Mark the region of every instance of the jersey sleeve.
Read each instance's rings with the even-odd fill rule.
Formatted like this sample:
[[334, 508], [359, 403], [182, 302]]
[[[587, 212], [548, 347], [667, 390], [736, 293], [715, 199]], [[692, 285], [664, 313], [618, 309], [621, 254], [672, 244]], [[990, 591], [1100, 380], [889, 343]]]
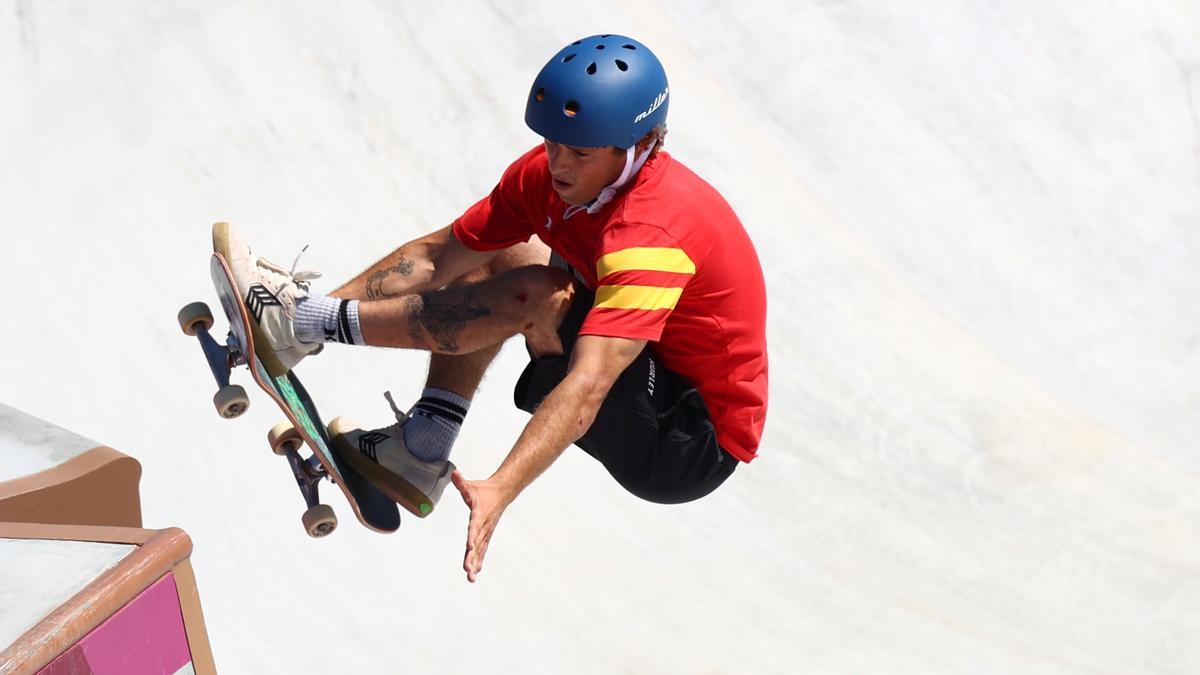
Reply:
[[605, 232], [595, 270], [598, 282], [594, 304], [586, 318], [579, 334], [658, 341], [670, 316], [696, 272], [696, 264], [675, 239], [655, 226], [620, 225]]
[[503, 249], [528, 240], [535, 230], [523, 204], [522, 193], [527, 176], [530, 154], [526, 154], [508, 167], [491, 193], [473, 205], [452, 224], [453, 233], [459, 241], [472, 250], [485, 251]]

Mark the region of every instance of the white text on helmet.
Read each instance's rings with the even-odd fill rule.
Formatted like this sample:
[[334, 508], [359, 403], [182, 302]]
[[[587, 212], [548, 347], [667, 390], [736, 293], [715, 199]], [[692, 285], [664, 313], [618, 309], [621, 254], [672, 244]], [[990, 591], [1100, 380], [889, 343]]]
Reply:
[[635, 119], [633, 123], [636, 124], [650, 115], [666, 101], [669, 93], [669, 87], [664, 89], [664, 91], [657, 96], [649, 108], [645, 111], [639, 114]]

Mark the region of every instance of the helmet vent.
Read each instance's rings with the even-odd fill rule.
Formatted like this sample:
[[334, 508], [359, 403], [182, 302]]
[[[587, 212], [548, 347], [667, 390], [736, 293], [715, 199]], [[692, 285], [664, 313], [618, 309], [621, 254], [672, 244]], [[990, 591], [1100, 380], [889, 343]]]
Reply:
[[580, 107], [577, 101], [568, 101], [564, 106], [563, 112], [565, 116], [569, 117], [573, 117], [577, 115], [579, 111]]
[[546, 96], [544, 87], [540, 87], [537, 91], [535, 95], [535, 101], [541, 102], [545, 100]]
[[595, 62], [592, 62], [586, 69], [587, 75], [594, 75], [597, 70], [597, 66]]
[[599, 36], [601, 38], [606, 38], [610, 37], [611, 34], [604, 34]]
[[572, 43], [573, 46], [577, 46], [581, 44], [583, 42], [579, 40], [576, 41]]
[[575, 52], [566, 56], [562, 59], [562, 63], [566, 63], [572, 61], [576, 56]]
[[625, 49], [632, 50], [636, 50], [636, 46], [630, 44], [626, 44], [622, 46]]
[[614, 61], [619, 70], [623, 72], [628, 70], [628, 64], [620, 59]]
[[594, 47], [598, 50], [603, 50], [605, 49], [605, 45], [603, 44], [599, 44]]

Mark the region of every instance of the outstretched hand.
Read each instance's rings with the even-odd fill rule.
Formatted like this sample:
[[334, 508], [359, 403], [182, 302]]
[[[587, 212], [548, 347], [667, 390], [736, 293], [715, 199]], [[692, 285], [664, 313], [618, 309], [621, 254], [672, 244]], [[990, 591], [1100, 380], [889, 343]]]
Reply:
[[468, 581], [474, 583], [480, 570], [492, 535], [501, 515], [509, 502], [504, 496], [503, 491], [489, 480], [479, 481], [466, 481], [459, 470], [452, 473], [452, 481], [470, 510], [470, 516], [463, 568], [467, 575]]

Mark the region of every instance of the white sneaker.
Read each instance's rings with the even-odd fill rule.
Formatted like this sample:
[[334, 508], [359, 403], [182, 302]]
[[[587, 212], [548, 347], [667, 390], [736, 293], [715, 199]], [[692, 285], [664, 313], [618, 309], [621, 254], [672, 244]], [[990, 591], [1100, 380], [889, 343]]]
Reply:
[[239, 293], [246, 305], [250, 319], [255, 351], [273, 377], [283, 375], [297, 364], [306, 356], [320, 350], [322, 343], [302, 343], [295, 335], [294, 324], [297, 301], [308, 296], [308, 281], [319, 278], [320, 272], [287, 270], [265, 258], [253, 256], [251, 248], [232, 227], [229, 223], [220, 222], [213, 225], [213, 251], [220, 253], [230, 267]]
[[451, 461], [426, 462], [413, 456], [405, 446], [403, 428], [409, 416], [397, 411], [397, 423], [380, 429], [364, 430], [348, 418], [337, 417], [327, 426], [336, 453], [392, 499], [415, 515], [423, 518], [431, 512], [440, 499], [455, 467]]

